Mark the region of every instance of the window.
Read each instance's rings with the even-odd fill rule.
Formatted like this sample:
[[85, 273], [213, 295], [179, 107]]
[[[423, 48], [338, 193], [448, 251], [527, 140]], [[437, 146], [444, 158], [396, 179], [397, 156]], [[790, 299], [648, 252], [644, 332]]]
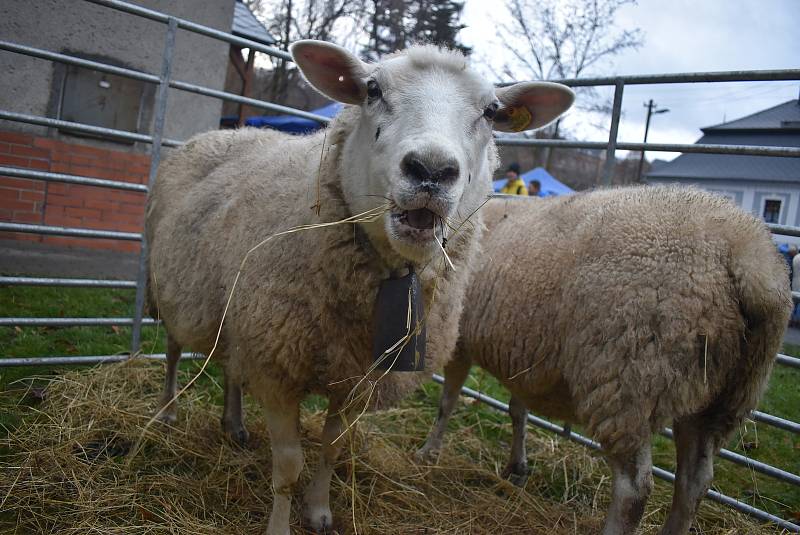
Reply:
[[779, 223], [780, 214], [782, 202], [781, 200], [771, 199], [766, 199], [764, 205], [763, 214], [763, 218], [766, 223]]
[[62, 87], [59, 116], [62, 120], [133, 132], [139, 132], [142, 105], [151, 92], [147, 90], [145, 82], [75, 66], [69, 66], [66, 70]]

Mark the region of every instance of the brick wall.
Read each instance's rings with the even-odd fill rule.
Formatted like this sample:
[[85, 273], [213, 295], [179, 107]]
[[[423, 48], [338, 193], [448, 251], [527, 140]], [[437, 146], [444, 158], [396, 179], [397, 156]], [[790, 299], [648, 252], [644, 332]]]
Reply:
[[[0, 221], [132, 232], [141, 232], [143, 227], [145, 193], [96, 187], [0, 176]], [[143, 184], [147, 183], [150, 159], [148, 155], [92, 147], [81, 144], [79, 140], [67, 142], [51, 138], [39, 137], [13, 132], [0, 132], [0, 165], [32, 169]], [[130, 241], [67, 237], [20, 233], [0, 232], [0, 239], [27, 240], [63, 246], [96, 248], [133, 252], [139, 251], [139, 243]]]

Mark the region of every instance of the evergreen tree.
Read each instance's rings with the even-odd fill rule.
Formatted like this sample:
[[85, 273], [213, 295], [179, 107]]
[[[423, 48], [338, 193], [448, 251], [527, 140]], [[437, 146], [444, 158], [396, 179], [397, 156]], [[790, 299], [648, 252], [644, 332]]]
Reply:
[[470, 48], [463, 45], [457, 40], [457, 33], [465, 27], [459, 21], [464, 5], [464, 1], [446, 0], [372, 0], [372, 13], [369, 45], [364, 54], [370, 59], [376, 60], [385, 55], [415, 43], [430, 43], [460, 50], [466, 54], [470, 53]]

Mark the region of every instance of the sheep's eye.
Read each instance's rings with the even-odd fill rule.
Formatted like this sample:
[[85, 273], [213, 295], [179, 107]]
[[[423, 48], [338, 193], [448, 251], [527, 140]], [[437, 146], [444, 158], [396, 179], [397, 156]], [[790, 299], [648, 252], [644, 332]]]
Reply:
[[488, 106], [484, 110], [483, 115], [486, 119], [490, 120], [494, 119], [497, 113], [499, 106], [497, 102], [493, 102]]
[[378, 84], [375, 80], [369, 80], [367, 83], [367, 95], [370, 100], [378, 99], [382, 97], [382, 91]]

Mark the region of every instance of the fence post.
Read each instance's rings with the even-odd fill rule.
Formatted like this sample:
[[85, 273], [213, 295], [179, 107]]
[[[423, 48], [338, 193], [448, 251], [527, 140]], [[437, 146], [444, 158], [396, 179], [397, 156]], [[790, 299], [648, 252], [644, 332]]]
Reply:
[[[152, 138], [151, 160], [148, 183], [148, 191], [152, 191], [160, 161], [163, 134], [172, 64], [176, 33], [178, 25], [176, 18], [170, 16], [168, 23], [158, 90], [156, 100], [156, 108]], [[146, 236], [143, 232], [142, 237], [137, 276], [134, 318], [132, 329], [131, 356], [139, 351], [141, 344], [141, 331], [145, 290], [147, 274], [148, 245]]]
[[624, 87], [624, 81], [618, 78], [615, 82], [615, 88], [612, 113], [611, 125], [609, 135], [609, 139], [606, 151], [606, 158], [603, 175], [603, 186], [610, 186], [616, 159], [615, 155], [617, 143], [619, 122], [620, 120], [622, 99]]

